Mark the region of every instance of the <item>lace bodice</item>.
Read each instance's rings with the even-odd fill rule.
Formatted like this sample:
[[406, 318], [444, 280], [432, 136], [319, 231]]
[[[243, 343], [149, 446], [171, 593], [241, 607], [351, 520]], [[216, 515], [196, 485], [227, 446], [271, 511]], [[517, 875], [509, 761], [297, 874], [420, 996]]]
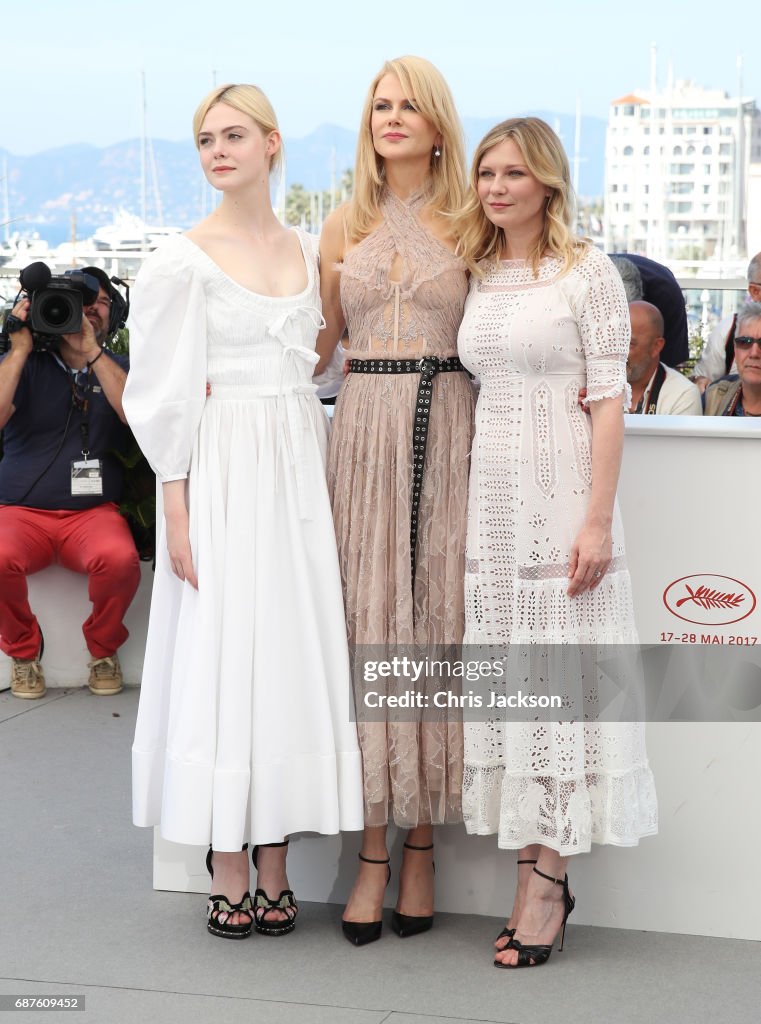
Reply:
[[[468, 287], [464, 264], [421, 223], [418, 213], [430, 198], [426, 191], [415, 192], [405, 203], [386, 188], [381, 201], [382, 224], [350, 250], [341, 265], [341, 299], [349, 335], [349, 356], [414, 357], [425, 355], [449, 356], [456, 353], [456, 340]], [[397, 255], [401, 258], [401, 276], [397, 280], [393, 275]]]
[[[474, 294], [463, 322], [463, 336], [469, 349], [467, 364], [483, 381], [489, 377], [519, 374], [528, 378], [566, 376], [579, 378], [580, 386], [587, 386], [589, 401], [621, 395], [625, 403], [630, 403], [630, 390], [626, 382], [626, 363], [629, 346], [629, 321], [625, 294], [617, 273], [606, 256], [591, 247], [569, 274], [561, 276], [562, 262], [554, 257], [542, 258], [536, 280], [529, 265], [523, 260], [500, 261], [490, 268], [482, 279], [474, 283]], [[472, 314], [477, 305], [478, 327], [470, 338]]]

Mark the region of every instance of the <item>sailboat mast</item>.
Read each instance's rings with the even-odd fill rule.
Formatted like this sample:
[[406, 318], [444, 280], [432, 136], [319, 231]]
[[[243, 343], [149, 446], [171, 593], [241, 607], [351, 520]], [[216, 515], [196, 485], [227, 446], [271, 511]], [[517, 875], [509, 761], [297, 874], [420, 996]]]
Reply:
[[578, 196], [579, 188], [580, 143], [581, 133], [581, 105], [580, 96], [577, 95], [576, 104], [574, 141], [573, 174], [573, 187], [575, 195]]
[[10, 238], [10, 219], [9, 196], [8, 162], [6, 156], [3, 159], [3, 210], [4, 232], [4, 239], [7, 243]]
[[146, 148], [147, 128], [146, 121], [147, 117], [146, 100], [146, 89], [145, 72], [143, 68], [141, 72], [141, 219], [144, 226], [146, 222], [147, 208]]
[[743, 92], [743, 59], [741, 54], [737, 56], [737, 88], [738, 92], [737, 109], [737, 137], [734, 149], [735, 158], [734, 221], [734, 250], [733, 254], [736, 258], [745, 256], [747, 245], [745, 235], [745, 224], [744, 215], [745, 201], [745, 127]]

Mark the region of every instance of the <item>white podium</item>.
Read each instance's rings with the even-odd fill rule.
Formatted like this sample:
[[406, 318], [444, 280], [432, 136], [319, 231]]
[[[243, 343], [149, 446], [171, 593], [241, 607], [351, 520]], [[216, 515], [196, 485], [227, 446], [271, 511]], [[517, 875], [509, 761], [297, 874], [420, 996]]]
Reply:
[[[619, 490], [641, 642], [691, 647], [699, 659], [703, 639], [752, 645], [761, 634], [761, 610], [754, 601], [761, 592], [761, 549], [752, 526], [761, 508], [761, 422], [740, 419], [631, 416], [627, 418], [624, 462]], [[761, 845], [761, 724], [743, 721], [740, 711], [736, 722], [654, 723], [648, 727], [649, 753], [658, 788], [661, 832], [635, 849], [593, 848], [592, 854], [572, 860], [569, 870], [578, 899], [574, 921], [585, 924], [761, 940], [761, 919], [746, 887], [756, 872], [756, 851]], [[461, 825], [436, 829], [437, 909], [444, 911], [493, 915], [508, 911], [512, 897], [514, 855], [498, 850], [495, 837], [468, 837]], [[342, 837], [301, 837], [291, 842], [288, 879], [301, 899], [344, 903], [355, 875], [360, 836], [349, 832]], [[156, 888], [208, 893], [208, 877], [203, 866], [204, 850], [170, 844], [155, 833], [154, 884]], [[385, 905], [394, 905], [402, 838], [390, 830], [389, 842], [394, 874]]]
[[[749, 419], [627, 416], [624, 462], [619, 490], [641, 642], [689, 652], [698, 660], [719, 646], [741, 646], [748, 661], [761, 658], [761, 553], [755, 526], [761, 507], [761, 422]], [[761, 727], [737, 698], [733, 721], [653, 724], [648, 727], [649, 753], [658, 788], [661, 832], [635, 849], [594, 848], [591, 854], [572, 860], [569, 870], [578, 900], [575, 923], [761, 940], [761, 916], [747, 891], [756, 875], [756, 852], [761, 846]], [[497, 850], [495, 837], [468, 837], [461, 825], [436, 829], [437, 909], [495, 915], [508, 911], [512, 897], [514, 855]], [[31, 579], [32, 602], [47, 632], [46, 670], [50, 686], [83, 681], [79, 662], [87, 659], [79, 628], [87, 608], [86, 580], [53, 568]], [[344, 902], [352, 885], [360, 839], [357, 833], [331, 838], [301, 837], [291, 842], [288, 877], [302, 900]], [[169, 844], [155, 834], [154, 886], [161, 889], [208, 892], [208, 878], [203, 865], [205, 850]], [[151, 577], [147, 571], [129, 617], [130, 640], [122, 658], [128, 683], [139, 681]], [[389, 836], [394, 877], [387, 893], [387, 905], [394, 905], [402, 837]]]

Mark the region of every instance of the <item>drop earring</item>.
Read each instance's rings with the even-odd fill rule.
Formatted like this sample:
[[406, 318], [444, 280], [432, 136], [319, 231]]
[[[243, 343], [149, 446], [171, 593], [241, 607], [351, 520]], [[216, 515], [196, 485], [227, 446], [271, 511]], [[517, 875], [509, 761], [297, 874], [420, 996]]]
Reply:
[[441, 155], [441, 150], [438, 144], [434, 147], [434, 149], [433, 154], [435, 158], [439, 158]]

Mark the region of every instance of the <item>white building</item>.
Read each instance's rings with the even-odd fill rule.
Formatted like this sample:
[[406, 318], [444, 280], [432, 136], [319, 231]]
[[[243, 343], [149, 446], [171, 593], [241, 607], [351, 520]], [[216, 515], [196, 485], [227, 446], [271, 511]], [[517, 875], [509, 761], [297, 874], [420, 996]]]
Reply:
[[761, 162], [761, 114], [754, 100], [733, 98], [719, 90], [707, 90], [690, 83], [679, 82], [660, 93], [640, 92], [622, 97], [611, 104], [606, 146], [605, 189], [605, 251], [628, 251], [642, 254], [662, 262], [714, 260], [723, 263], [745, 260], [748, 248], [748, 233], [759, 234], [748, 220], [749, 183], [758, 181], [758, 166]]

